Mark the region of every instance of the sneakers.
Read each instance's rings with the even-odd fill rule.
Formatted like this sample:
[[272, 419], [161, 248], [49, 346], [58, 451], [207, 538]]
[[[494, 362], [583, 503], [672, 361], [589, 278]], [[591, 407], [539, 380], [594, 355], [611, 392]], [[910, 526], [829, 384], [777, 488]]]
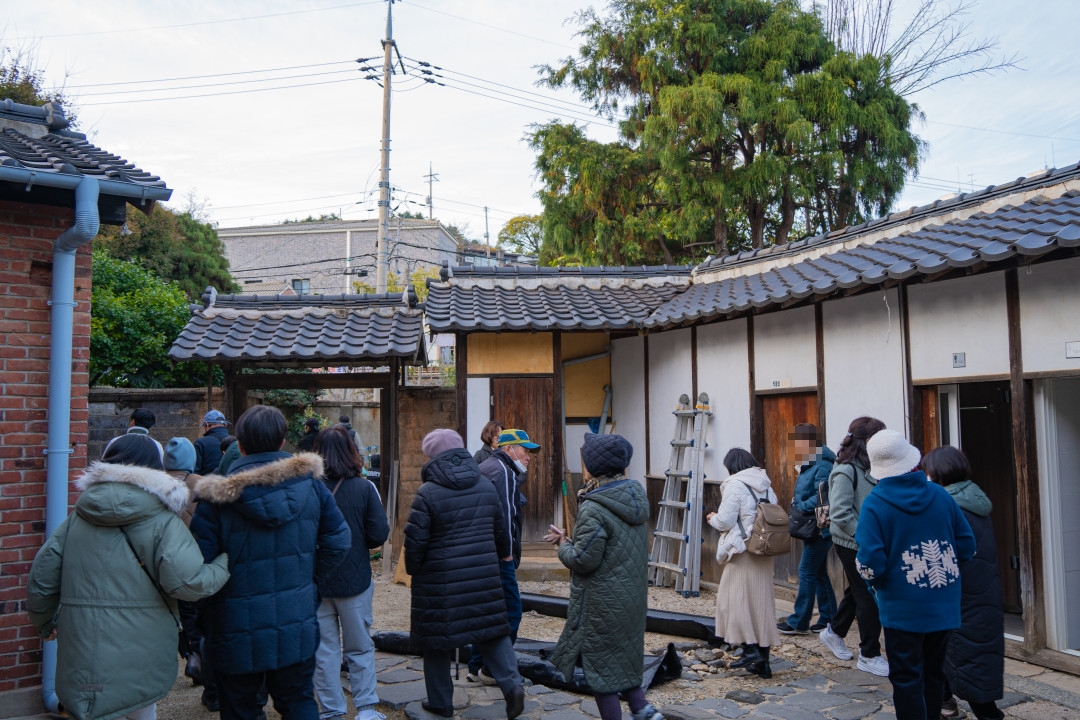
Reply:
[[356, 716], [356, 720], [387, 720], [386, 715], [373, 709], [360, 710]]
[[857, 669], [866, 672], [883, 677], [888, 677], [889, 673], [889, 666], [887, 661], [884, 657], [880, 656], [869, 658], [864, 657], [860, 652], [857, 664]]
[[656, 710], [654, 706], [650, 703], [640, 710], [636, 712], [632, 713], [632, 720], [664, 720], [664, 716]]
[[786, 620], [777, 623], [777, 629], [781, 634], [790, 635], [806, 635], [810, 634], [810, 631], [806, 629], [801, 630], [791, 627]]
[[819, 619], [819, 621], [813, 624], [809, 628], [811, 632], [815, 633], [819, 633], [827, 627], [829, 624]]
[[847, 649], [844, 639], [839, 636], [832, 630], [831, 625], [827, 625], [820, 631], [819, 638], [821, 641], [832, 653], [838, 659], [844, 661], [849, 661], [854, 658], [851, 651]]
[[489, 685], [497, 685], [495, 678], [489, 674], [490, 673], [486, 667], [482, 667], [476, 671], [468, 671], [466, 677], [467, 682], [478, 683]]

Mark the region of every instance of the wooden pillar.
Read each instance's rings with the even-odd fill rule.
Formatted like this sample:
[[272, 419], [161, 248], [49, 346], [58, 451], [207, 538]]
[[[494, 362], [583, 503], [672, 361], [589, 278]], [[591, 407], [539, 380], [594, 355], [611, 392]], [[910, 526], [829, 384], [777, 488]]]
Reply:
[[[551, 401], [551, 417], [555, 419], [552, 424], [553, 434], [552, 453], [550, 459], [550, 476], [553, 480], [552, 495], [553, 493], [553, 508], [561, 508], [561, 488], [564, 477], [563, 468], [567, 467], [564, 459], [565, 445], [563, 408], [564, 381], [561, 346], [562, 333], [557, 331], [552, 333], [553, 369], [553, 389]], [[563, 518], [563, 527], [567, 523], [569, 519]]]
[[464, 439], [467, 435], [467, 372], [468, 366], [467, 347], [468, 335], [459, 331], [456, 335], [455, 347], [456, 375], [456, 401], [457, 431]]
[[926, 448], [926, 441], [923, 429], [922, 406], [922, 397], [916, 390], [912, 381], [911, 364], [910, 324], [909, 315], [908, 290], [907, 285], [901, 283], [898, 287], [899, 307], [902, 341], [904, 394], [908, 427], [906, 428], [909, 442], [917, 448]]
[[207, 362], [207, 376], [206, 399], [206, 412], [208, 412], [212, 409], [213, 397], [213, 389], [214, 365]]
[[765, 463], [765, 437], [763, 404], [756, 391], [755, 348], [754, 335], [754, 318], [752, 314], [746, 317], [747, 326], [748, 372], [748, 382], [750, 417], [750, 452], [761, 463]]
[[[814, 304], [815, 330], [816, 366], [817, 408], [818, 415], [817, 424], [822, 437], [825, 437], [826, 419], [825, 373], [823, 316], [823, 307], [821, 301]], [[834, 442], [834, 447], [839, 445]]]
[[649, 346], [649, 335], [643, 335], [643, 374], [644, 396], [645, 430], [645, 474], [648, 475], [651, 467], [651, 424], [650, 401], [650, 369]]
[[1024, 380], [1020, 317], [1020, 304], [1017, 269], [1011, 268], [1005, 271], [1005, 279], [1010, 369], [1010, 403], [1012, 427], [1012, 446], [1017, 487], [1017, 524], [1020, 558], [1021, 601], [1024, 612], [1024, 645], [1027, 650], [1034, 651], [1045, 647], [1045, 611], [1042, 595], [1042, 542], [1040, 524], [1040, 504], [1037, 465], [1033, 436], [1034, 422], [1031, 383]]
[[698, 350], [697, 325], [691, 327], [690, 344], [691, 355], [692, 387], [691, 404], [696, 407], [699, 393], [698, 386]]
[[394, 356], [391, 360], [390, 375], [390, 383], [386, 393], [388, 401], [384, 404], [387, 408], [388, 441], [389, 457], [390, 462], [381, 461], [380, 471], [387, 473], [387, 477], [392, 473], [394, 464], [399, 459], [398, 434], [398, 407], [399, 393], [403, 392], [403, 387], [399, 381], [400, 369], [400, 360]]

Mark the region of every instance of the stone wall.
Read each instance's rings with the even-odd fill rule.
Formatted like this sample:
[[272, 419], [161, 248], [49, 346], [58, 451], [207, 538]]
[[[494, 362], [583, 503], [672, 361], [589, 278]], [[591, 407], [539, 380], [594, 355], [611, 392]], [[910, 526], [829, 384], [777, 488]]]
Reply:
[[[400, 552], [402, 535], [412, 502], [421, 483], [421, 469], [427, 461], [421, 450], [422, 438], [432, 430], [442, 428], [456, 428], [456, 392], [455, 388], [430, 387], [399, 387], [398, 409], [399, 449], [399, 465], [396, 522], [394, 526], [393, 549], [395, 562]], [[390, 467], [385, 467], [384, 472], [390, 473]]]
[[[379, 449], [381, 442], [380, 403], [373, 401], [348, 401], [336, 399], [320, 399], [314, 403], [314, 409], [319, 415], [328, 419], [331, 424], [336, 424], [340, 416], [345, 415], [350, 417], [352, 427], [360, 434], [362, 443], [368, 448], [374, 446]], [[377, 448], [374, 452], [380, 452]]]
[[[18, 707], [22, 696], [41, 695], [31, 687], [40, 685], [41, 643], [26, 614], [26, 587], [31, 564], [44, 539], [46, 492], [46, 442], [51, 325], [49, 301], [51, 294], [53, 241], [74, 222], [72, 209], [0, 200], [0, 716], [4, 707]], [[75, 478], [86, 465], [87, 413], [91, 277], [91, 252], [88, 244], [76, 253], [71, 407], [70, 436], [73, 452], [68, 458], [71, 478]]]
[[[193, 441], [202, 435], [201, 423], [203, 415], [207, 412], [206, 388], [166, 388], [158, 389], [92, 388], [89, 394], [89, 440], [87, 444], [87, 456], [91, 461], [99, 459], [109, 439], [126, 432], [132, 411], [141, 407], [155, 413], [156, 421], [149, 434], [164, 445], [173, 437], [186, 437]], [[223, 390], [215, 387], [213, 395], [213, 406], [219, 408], [223, 406]], [[236, 418], [227, 418], [234, 422]]]

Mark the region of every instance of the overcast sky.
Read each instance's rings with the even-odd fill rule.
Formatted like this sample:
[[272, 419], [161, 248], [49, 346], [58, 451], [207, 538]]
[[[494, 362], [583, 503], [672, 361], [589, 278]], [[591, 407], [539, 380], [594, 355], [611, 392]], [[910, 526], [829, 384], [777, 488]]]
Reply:
[[[80, 124], [96, 144], [163, 178], [174, 191], [172, 207], [185, 208], [189, 193], [208, 203], [209, 218], [227, 228], [341, 211], [346, 219], [375, 217], [383, 91], [350, 61], [369, 56], [380, 66], [386, 14], [386, 0], [239, 1], [211, 2], [6, 0], [4, 44], [17, 46], [32, 40], [50, 83], [65, 82], [79, 109]], [[592, 115], [569, 95], [535, 87], [537, 64], [553, 63], [575, 51], [574, 24], [564, 21], [587, 4], [577, 0], [405, 0], [394, 5], [394, 34], [410, 75], [393, 79], [391, 179], [400, 210], [425, 210], [429, 161], [439, 179], [434, 185], [434, 215], [445, 222], [465, 225], [477, 238], [484, 233], [484, 206], [489, 206], [491, 238], [512, 215], [540, 212], [531, 150], [523, 139], [531, 124], [555, 118], [586, 120]], [[1080, 25], [1080, 3], [1069, 0], [979, 0], [970, 18], [972, 35], [999, 37], [1002, 50], [1022, 56], [1022, 70], [946, 83], [912, 97], [926, 115], [915, 131], [928, 145], [919, 178], [910, 183], [896, 209], [926, 203], [952, 191], [1006, 182], [1049, 165], [1061, 167], [1080, 160], [1080, 86], [1075, 32]], [[420, 61], [440, 66], [447, 88], [421, 83], [415, 70]], [[597, 139], [614, 139], [613, 129], [598, 121], [589, 130]]]

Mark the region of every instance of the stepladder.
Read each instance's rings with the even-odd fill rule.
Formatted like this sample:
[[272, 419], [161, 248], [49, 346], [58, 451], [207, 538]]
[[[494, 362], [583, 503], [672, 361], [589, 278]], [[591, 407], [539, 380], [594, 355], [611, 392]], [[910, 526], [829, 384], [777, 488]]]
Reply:
[[692, 406], [688, 395], [682, 394], [674, 411], [675, 425], [670, 461], [667, 469], [649, 561], [649, 582], [658, 587], [672, 587], [686, 597], [699, 596], [700, 588], [705, 473], [704, 466], [708, 420], [711, 416], [708, 394], [701, 393]]

